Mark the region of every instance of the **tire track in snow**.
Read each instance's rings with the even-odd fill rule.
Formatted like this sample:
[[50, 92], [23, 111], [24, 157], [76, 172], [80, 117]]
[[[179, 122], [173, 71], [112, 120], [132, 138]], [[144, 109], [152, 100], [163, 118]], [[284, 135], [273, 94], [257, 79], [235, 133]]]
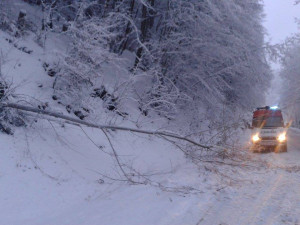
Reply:
[[257, 183], [245, 186], [237, 190], [219, 195], [219, 199], [208, 205], [207, 209], [203, 214], [197, 225], [209, 225], [213, 224], [230, 225], [242, 225], [257, 224], [281, 225], [283, 224], [300, 225], [300, 177], [296, 170], [290, 168], [300, 166], [300, 141], [299, 134], [291, 130], [289, 133], [289, 148], [288, 153], [272, 153], [256, 156], [263, 159], [271, 166], [264, 173], [258, 176], [249, 172], [250, 178], [259, 179]]
[[254, 209], [253, 207], [254, 212], [249, 216], [247, 217], [245, 222], [241, 224], [246, 225], [253, 224], [257, 224], [259, 223], [255, 222], [258, 218], [257, 218], [266, 207], [269, 202], [271, 201], [273, 196], [275, 192], [279, 187], [279, 186], [282, 181], [283, 176], [282, 174], [278, 176], [274, 183], [275, 184], [271, 186], [270, 189], [267, 189], [266, 193], [262, 201], [259, 201], [257, 205], [254, 205]]

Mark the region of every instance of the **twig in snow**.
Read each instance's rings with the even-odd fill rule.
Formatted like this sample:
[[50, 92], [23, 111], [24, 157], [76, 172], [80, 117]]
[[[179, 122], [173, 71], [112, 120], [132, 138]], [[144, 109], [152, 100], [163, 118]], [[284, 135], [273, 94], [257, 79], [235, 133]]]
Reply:
[[120, 169], [123, 174], [127, 179], [130, 183], [138, 183], [134, 181], [133, 181], [130, 176], [126, 173], [119, 159], [119, 157], [109, 137], [107, 133], [104, 129], [101, 129], [102, 133], [103, 132], [107, 139], [113, 152], [113, 154]]
[[56, 181], [60, 181], [59, 179], [45, 172], [37, 163], [33, 158], [31, 153], [27, 134], [25, 131], [25, 137], [26, 141], [27, 149], [28, 156], [31, 161], [33, 164], [35, 169], [38, 169], [41, 173], [43, 175], [51, 179]]

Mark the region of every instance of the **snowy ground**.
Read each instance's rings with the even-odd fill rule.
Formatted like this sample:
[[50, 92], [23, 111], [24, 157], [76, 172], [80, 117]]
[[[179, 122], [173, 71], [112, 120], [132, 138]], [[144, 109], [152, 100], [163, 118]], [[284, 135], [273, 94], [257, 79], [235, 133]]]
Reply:
[[[221, 224], [225, 225], [256, 224], [288, 224], [295, 225], [300, 224], [300, 130], [291, 129], [288, 136], [289, 140], [288, 153], [277, 154], [273, 153], [252, 155], [256, 160], [264, 160], [269, 169], [258, 167], [244, 173], [244, 177], [235, 177], [241, 180], [238, 185], [216, 186], [218, 177], [211, 174], [203, 174], [195, 169], [176, 149], [160, 140], [150, 138], [132, 137], [123, 133], [114, 133], [114, 143], [120, 154], [124, 151], [129, 157], [134, 154], [133, 166], [146, 173], [162, 171], [167, 172], [151, 178], [167, 186], [191, 185], [201, 190], [196, 194], [189, 194], [163, 191], [159, 188], [148, 185], [129, 185], [123, 182], [111, 182], [106, 179], [105, 184], [101, 182], [100, 172], [112, 177], [117, 177], [115, 164], [82, 135], [81, 128], [63, 127], [53, 124], [54, 128], [46, 122], [39, 122], [39, 132], [34, 129], [18, 130], [14, 137], [1, 134], [0, 139], [2, 144], [0, 162], [0, 224], [25, 225], [59, 224], [90, 225], [98, 224], [109, 225], [136, 225], [140, 224], [155, 225], [172, 225]], [[105, 146], [103, 151], [110, 151], [109, 147], [99, 132], [86, 129], [87, 134], [94, 139], [95, 143]]]
[[[144, 173], [154, 173], [163, 172], [167, 173], [151, 177], [151, 179], [160, 181], [163, 185], [177, 187], [181, 185], [193, 185], [198, 187], [202, 193], [197, 195], [163, 191], [159, 188], [148, 185], [129, 185], [124, 182], [112, 182], [106, 179], [105, 183], [101, 182], [102, 177], [99, 173], [118, 178], [116, 166], [107, 155], [100, 151], [84, 136], [80, 128], [62, 127], [54, 124], [55, 130], [51, 126], [41, 122], [43, 127], [39, 127], [38, 132], [34, 129], [18, 130], [14, 137], [2, 134], [0, 138], [2, 145], [0, 163], [1, 178], [0, 197], [0, 224], [92, 224], [192, 224], [198, 220], [200, 210], [210, 197], [208, 189], [215, 189], [210, 181], [203, 181], [193, 166], [185, 160], [182, 154], [171, 146], [160, 140], [148, 138], [134, 137], [124, 134], [115, 134], [114, 144], [120, 155], [125, 154], [129, 157], [134, 154], [133, 166]], [[103, 151], [111, 151], [100, 132], [85, 129], [89, 136], [94, 139], [96, 144], [104, 146]]]

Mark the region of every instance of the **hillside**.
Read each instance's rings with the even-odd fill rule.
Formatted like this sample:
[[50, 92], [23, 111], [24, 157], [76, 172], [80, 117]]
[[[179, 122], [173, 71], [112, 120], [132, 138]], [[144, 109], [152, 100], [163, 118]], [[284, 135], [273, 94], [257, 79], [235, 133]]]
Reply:
[[[0, 168], [1, 178], [1, 207], [0, 224], [142, 224], [168, 223], [172, 221], [186, 221], [183, 211], [196, 210], [192, 207], [199, 204], [197, 199], [205, 197], [209, 199], [208, 188], [212, 192], [217, 189], [219, 184], [215, 182], [212, 175], [208, 180], [207, 175], [199, 178], [197, 166], [193, 165], [185, 155], [173, 145], [160, 138], [117, 131], [109, 131], [110, 139], [127, 171], [136, 170], [134, 179], [142, 184], [131, 184], [124, 179], [114, 157], [109, 141], [101, 130], [67, 124], [60, 120], [33, 114], [25, 113], [25, 127], [10, 127], [14, 135], [9, 135], [4, 132], [0, 134], [2, 149]], [[54, 77], [49, 76], [49, 69], [45, 68], [45, 64], [55, 63], [56, 57], [66, 53], [66, 37], [55, 34], [50, 34], [45, 47], [41, 47], [35, 41], [35, 35], [31, 32], [20, 38], [16, 38], [8, 32], [0, 31], [1, 61], [1, 72], [2, 78], [7, 84], [8, 100], [22, 104], [29, 104], [69, 114], [64, 106], [53, 99], [53, 83]], [[136, 123], [113, 113], [106, 109], [102, 101], [98, 101], [99, 106], [95, 118], [105, 124], [115, 124], [136, 127]], [[33, 11], [34, 7], [20, 2], [21, 6], [26, 9], [27, 13]], [[147, 119], [143, 119], [144, 127], [155, 129], [156, 122], [147, 125]], [[138, 109], [133, 106], [129, 110], [129, 116], [134, 117]], [[204, 197], [190, 193], [205, 193]], [[191, 222], [199, 218], [190, 217]], [[109, 87], [109, 80], [104, 83]], [[71, 115], [76, 118], [75, 114]]]

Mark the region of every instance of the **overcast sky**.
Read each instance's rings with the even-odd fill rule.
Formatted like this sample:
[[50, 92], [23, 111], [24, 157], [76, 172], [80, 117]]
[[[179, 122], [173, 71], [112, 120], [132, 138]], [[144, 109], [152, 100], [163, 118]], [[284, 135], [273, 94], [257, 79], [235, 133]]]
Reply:
[[277, 43], [284, 40], [288, 36], [293, 33], [297, 32], [298, 28], [295, 22], [295, 17], [300, 18], [300, 4], [295, 6], [294, 4], [295, 0], [264, 0], [265, 4], [265, 10], [266, 16], [264, 24], [269, 34], [269, 37], [267, 37], [267, 40], [272, 39], [272, 43]]

